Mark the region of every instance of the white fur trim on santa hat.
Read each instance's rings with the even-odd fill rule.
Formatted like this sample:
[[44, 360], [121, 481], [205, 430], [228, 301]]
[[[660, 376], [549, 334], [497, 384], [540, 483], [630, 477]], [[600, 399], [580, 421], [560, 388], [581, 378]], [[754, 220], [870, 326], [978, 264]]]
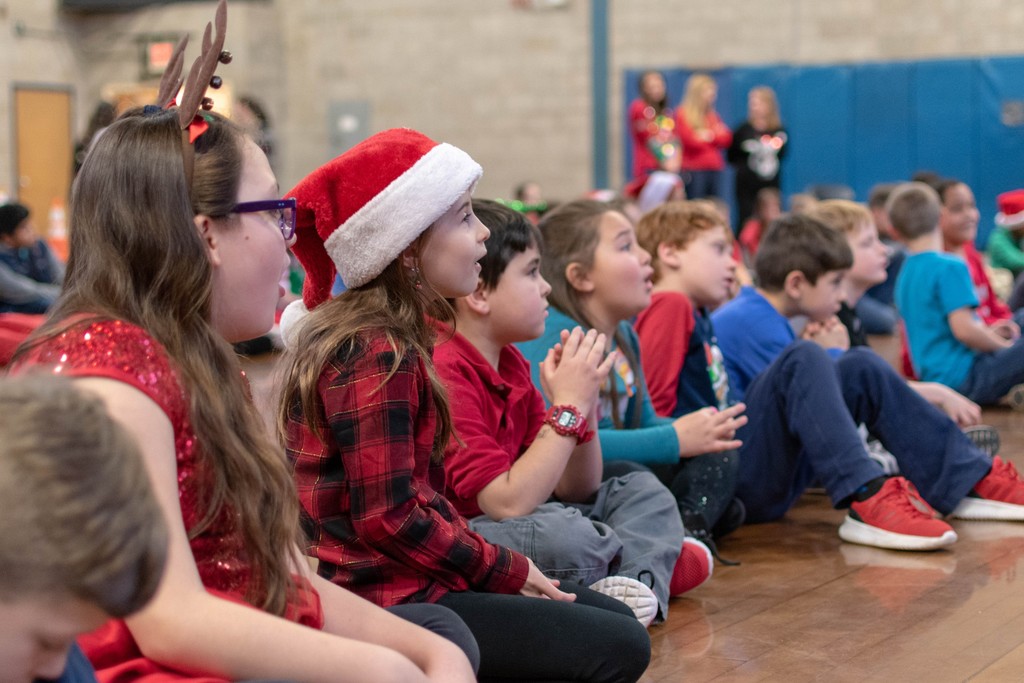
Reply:
[[307, 320], [309, 312], [303, 300], [299, 299], [288, 304], [282, 313], [279, 323], [280, 332], [285, 348], [291, 350], [295, 349], [299, 331], [301, 327]]
[[995, 220], [996, 224], [1001, 227], [1012, 227], [1024, 224], [1024, 211], [1012, 214], [1006, 214], [1002, 212], [997, 213]]
[[463, 193], [473, 188], [482, 174], [482, 169], [467, 153], [447, 143], [440, 143], [428, 151], [411, 167], [365, 204], [325, 240], [324, 245], [346, 287], [358, 287], [373, 279], [424, 231], [454, 205]]

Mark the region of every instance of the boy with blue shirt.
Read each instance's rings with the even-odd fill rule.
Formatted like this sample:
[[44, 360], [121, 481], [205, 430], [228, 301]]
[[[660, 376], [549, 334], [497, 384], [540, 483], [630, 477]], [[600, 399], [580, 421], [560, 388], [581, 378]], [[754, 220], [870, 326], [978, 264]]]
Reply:
[[30, 314], [45, 314], [60, 293], [64, 275], [64, 266], [44, 241], [35, 233], [29, 209], [21, 204], [14, 202], [0, 206], [0, 312], [12, 312]]
[[909, 254], [897, 280], [896, 301], [904, 322], [912, 363], [919, 379], [943, 383], [982, 405], [995, 404], [1016, 385], [1024, 382], [1024, 341], [1019, 337], [1011, 339], [1003, 326], [988, 326], [976, 315], [979, 301], [966, 264], [961, 258], [942, 252], [942, 235], [938, 226], [942, 203], [934, 189], [922, 183], [906, 183], [895, 189], [887, 204], [891, 222], [907, 243]]
[[[1024, 520], [1024, 486], [1012, 464], [997, 457], [991, 461], [962, 434], [956, 424], [907, 386], [885, 361], [868, 349], [849, 349], [849, 334], [835, 315], [844, 296], [843, 277], [853, 260], [845, 237], [808, 216], [787, 216], [775, 222], [766, 234], [755, 263], [759, 288], [749, 288], [711, 315], [734, 393], [745, 396], [750, 417], [744, 441], [754, 432], [769, 444], [753, 457], [741, 457], [738, 496], [745, 502], [750, 520], [771, 520], [784, 514], [814, 478], [822, 482], [836, 507], [850, 507], [838, 534], [846, 541], [903, 550], [930, 550], [954, 543], [957, 534], [933, 512], [969, 519]], [[862, 423], [896, 458], [903, 476], [886, 478], [880, 466], [869, 458], [855, 425]], [[789, 322], [798, 315], [808, 320], [798, 338]]]
[[628, 604], [643, 624], [666, 616], [668, 599], [698, 586], [711, 576], [710, 551], [695, 539], [686, 538], [673, 495], [649, 472], [634, 472], [602, 481], [602, 448], [590, 425], [595, 425], [598, 394], [616, 358], [605, 354], [605, 336], [570, 324], [544, 360], [539, 374], [554, 406], [549, 410], [531, 380], [530, 365], [512, 343], [537, 337], [544, 329], [550, 287], [540, 273], [540, 235], [524, 215], [491, 201], [473, 200], [474, 213], [491, 230], [476, 292], [454, 302], [458, 330], [435, 347], [434, 364], [451, 397], [453, 425], [458, 436], [445, 454], [447, 496], [475, 532], [528, 555], [544, 573], [563, 580], [578, 581]]

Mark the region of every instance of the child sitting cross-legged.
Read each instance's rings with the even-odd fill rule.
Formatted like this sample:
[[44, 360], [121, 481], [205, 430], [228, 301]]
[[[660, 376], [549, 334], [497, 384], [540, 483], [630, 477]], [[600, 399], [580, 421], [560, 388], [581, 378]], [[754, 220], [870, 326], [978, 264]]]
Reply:
[[593, 438], [599, 392], [617, 355], [605, 353], [606, 337], [595, 330], [566, 329], [540, 366], [540, 376], [553, 408], [546, 410], [543, 398], [531, 381], [529, 364], [512, 344], [543, 334], [551, 287], [540, 274], [540, 234], [522, 214], [489, 200], [473, 200], [474, 211], [491, 232], [478, 284], [473, 294], [454, 300], [458, 332], [435, 348], [434, 360], [440, 377], [449, 391], [457, 440], [453, 440], [445, 459], [448, 497], [474, 530], [489, 540], [527, 554], [546, 575], [583, 584], [628, 603], [643, 624], [666, 616], [668, 598], [701, 585], [711, 574], [710, 553], [699, 541], [686, 537], [673, 495], [651, 473], [639, 471], [604, 480], [600, 441]]
[[963, 259], [955, 255], [942, 253], [944, 234], [940, 229], [940, 197], [931, 187], [920, 183], [907, 183], [897, 188], [889, 199], [887, 207], [893, 226], [907, 242], [909, 254], [897, 281], [896, 302], [903, 318], [914, 372], [923, 380], [939, 382], [953, 388], [981, 405], [993, 405], [1016, 385], [1024, 382], [1024, 343], [1012, 320], [986, 320], [967, 265]]
[[[302, 302], [291, 303], [281, 323], [289, 352], [280, 416], [311, 542], [321, 575], [384, 606], [436, 603], [460, 615], [476, 640], [480, 654], [480, 680], [625, 682], [639, 680], [650, 658], [650, 637], [628, 606], [604, 594], [546, 577], [526, 555], [490, 542], [471, 529], [445, 496], [445, 454], [453, 435], [452, 410], [456, 405], [437, 376], [432, 356], [439, 327], [452, 327], [454, 313], [448, 302], [475, 292], [489, 230], [474, 214], [470, 195], [483, 170], [465, 151], [405, 128], [379, 132], [308, 175], [295, 189], [298, 223], [294, 251], [307, 272]], [[329, 293], [336, 271], [348, 289], [333, 299]]]
[[[843, 279], [853, 260], [845, 237], [808, 216], [789, 216], [775, 221], [766, 234], [756, 262], [758, 289], [748, 288], [712, 315], [733, 393], [747, 401], [750, 424], [738, 434], [743, 443], [764, 443], [741, 454], [738, 491], [752, 521], [767, 521], [784, 515], [814, 477], [821, 481], [836, 507], [850, 508], [838, 534], [846, 541], [895, 549], [927, 551], [954, 543], [957, 534], [929, 508], [961, 518], [1024, 520], [1024, 486], [1012, 465], [998, 458], [993, 461], [974, 447], [954, 422], [919, 395], [878, 355], [863, 347], [850, 349], [847, 330], [835, 317], [844, 294]], [[893, 454], [904, 476], [885, 478], [880, 466], [869, 458], [856, 428], [859, 422]], [[808, 320], [798, 340], [788, 319], [802, 315]]]
[[[871, 212], [863, 205], [843, 199], [821, 201], [808, 215], [843, 235], [851, 249], [853, 263], [844, 280], [845, 293], [838, 316], [850, 335], [850, 346], [868, 346], [868, 334], [859, 316], [859, 304], [868, 289], [886, 281], [889, 247], [880, 240]], [[934, 382], [923, 382], [911, 380], [908, 385], [965, 429], [979, 424], [981, 416], [981, 407], [947, 386]]]
[[540, 271], [552, 287], [549, 298], [551, 305], [542, 336], [515, 345], [533, 365], [531, 376], [535, 386], [542, 387], [540, 367], [551, 347], [562, 342], [561, 331], [579, 326], [601, 332], [618, 353], [612, 372], [601, 390], [598, 432], [606, 477], [640, 469], [651, 469], [673, 494], [686, 531], [699, 538], [720, 538], [743, 523], [744, 510], [735, 495], [737, 428], [746, 422], [741, 403], [722, 410], [708, 406], [674, 419], [656, 415], [647, 390], [639, 342], [630, 323], [651, 301], [651, 256], [637, 242], [633, 223], [611, 204], [589, 200], [575, 200], [545, 215], [539, 226], [544, 242]]

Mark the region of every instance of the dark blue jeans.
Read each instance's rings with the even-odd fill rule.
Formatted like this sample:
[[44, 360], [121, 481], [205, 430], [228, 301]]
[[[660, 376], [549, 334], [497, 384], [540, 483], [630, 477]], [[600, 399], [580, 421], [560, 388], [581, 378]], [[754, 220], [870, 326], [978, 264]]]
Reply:
[[41, 298], [30, 302], [16, 304], [14, 303], [0, 302], [0, 313], [46, 314], [53, 301]]
[[884, 335], [893, 334], [899, 319], [898, 313], [893, 305], [882, 302], [866, 294], [857, 303], [855, 307], [856, 314], [861, 320], [864, 332], [868, 334]]
[[957, 390], [980, 405], [993, 405], [1009, 392], [1011, 388], [1024, 382], [1024, 337], [1020, 337], [1011, 347], [992, 353], [977, 353], [966, 380]]
[[685, 191], [687, 199], [699, 199], [720, 196], [720, 187], [721, 171], [705, 170], [696, 170], [683, 172]]
[[925, 500], [942, 513], [949, 513], [989, 470], [992, 462], [972, 445], [955, 423], [909, 388], [882, 358], [867, 348], [853, 348], [835, 361], [814, 342], [798, 341], [790, 345], [749, 387], [745, 396], [749, 421], [737, 434], [741, 440], [738, 496], [746, 505], [748, 522], [769, 521], [783, 516], [815, 477], [822, 483], [836, 507], [844, 506], [859, 487], [884, 473], [867, 455], [855, 425], [862, 423], [896, 457], [902, 474], [917, 486]]

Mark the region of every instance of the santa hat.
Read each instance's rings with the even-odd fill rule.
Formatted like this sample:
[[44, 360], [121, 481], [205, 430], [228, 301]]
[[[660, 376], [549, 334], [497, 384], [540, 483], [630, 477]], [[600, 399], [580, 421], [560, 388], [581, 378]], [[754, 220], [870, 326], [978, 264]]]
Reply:
[[1003, 193], [997, 196], [997, 204], [999, 211], [995, 219], [996, 224], [1000, 226], [1009, 228], [1024, 224], [1024, 189], [1018, 189]]
[[308, 312], [328, 299], [336, 271], [348, 289], [358, 287], [374, 279], [421, 234], [454, 205], [465, 192], [472, 189], [482, 174], [482, 168], [465, 152], [447, 143], [438, 143], [412, 129], [391, 129], [376, 134], [311, 173], [285, 196], [297, 198], [296, 241], [291, 249], [306, 271], [302, 300], [291, 303], [283, 313], [280, 323], [285, 344], [292, 347], [298, 325]]

